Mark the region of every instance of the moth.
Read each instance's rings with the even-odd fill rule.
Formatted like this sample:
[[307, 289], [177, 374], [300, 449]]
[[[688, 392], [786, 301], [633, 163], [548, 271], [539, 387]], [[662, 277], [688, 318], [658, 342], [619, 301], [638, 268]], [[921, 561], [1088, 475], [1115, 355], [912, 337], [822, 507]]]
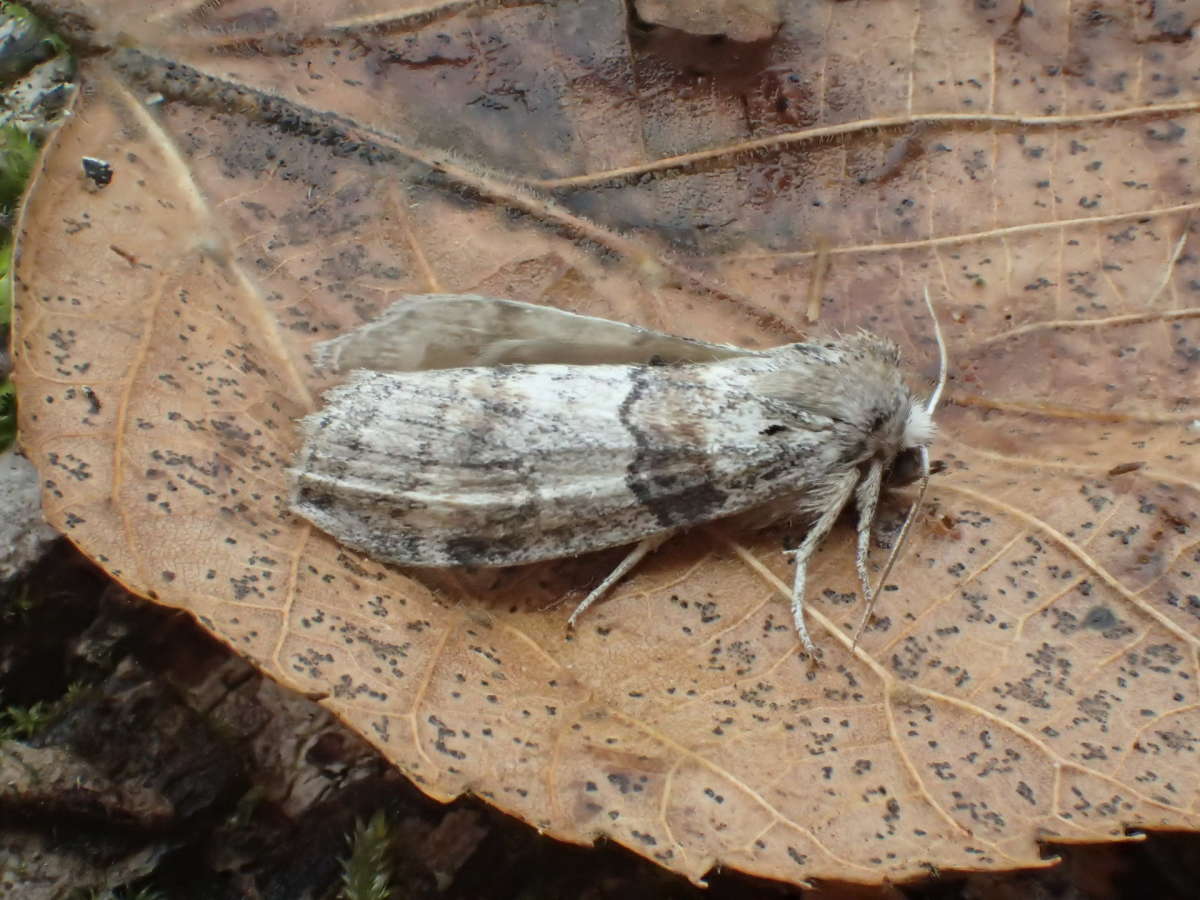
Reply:
[[704, 342], [520, 302], [469, 295], [435, 294], [406, 296], [373, 321], [317, 347], [317, 366], [350, 376], [326, 394], [324, 407], [302, 419], [303, 444], [292, 471], [291, 510], [343, 543], [379, 561], [415, 567], [505, 567], [632, 545], [625, 559], [573, 610], [569, 625], [648, 554], [677, 532], [715, 520], [733, 518], [739, 527], [759, 528], [799, 515], [812, 521], [797, 549], [791, 603], [795, 628], [806, 651], [816, 654], [803, 614], [807, 563], [852, 499], [858, 511], [856, 567], [869, 617], [873, 598], [867, 566], [872, 524], [883, 487], [922, 481], [881, 577], [883, 587], [928, 485], [934, 412], [945, 381], [946, 351], [930, 304], [941, 360], [939, 383], [930, 397], [921, 399], [905, 382], [897, 346], [868, 332], [758, 350]]

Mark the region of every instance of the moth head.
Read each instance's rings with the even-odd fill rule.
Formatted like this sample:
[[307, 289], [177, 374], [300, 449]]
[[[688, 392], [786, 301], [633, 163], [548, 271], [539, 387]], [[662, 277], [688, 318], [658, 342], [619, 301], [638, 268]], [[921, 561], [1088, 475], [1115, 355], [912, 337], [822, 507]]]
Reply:
[[889, 487], [903, 487], [920, 480], [923, 474], [923, 466], [921, 449], [929, 446], [936, 435], [936, 426], [932, 419], [932, 414], [925, 406], [913, 405], [908, 412], [899, 451], [893, 460], [887, 474], [887, 483]]
[[931, 413], [899, 380], [899, 374], [895, 372], [895, 380], [885, 406], [866, 413], [870, 417], [861, 421], [865, 439], [860, 447], [862, 461], [873, 459], [881, 461], [887, 470], [894, 469], [902, 460], [919, 455], [920, 449], [929, 447], [935, 437], [936, 429]]
[[903, 423], [889, 453], [879, 453], [886, 465], [886, 481], [890, 487], [901, 487], [914, 483], [927, 475], [928, 449], [937, 435], [937, 427], [933, 419], [936, 400], [928, 400], [923, 403], [906, 389], [901, 389], [906, 398], [899, 408], [903, 417]]

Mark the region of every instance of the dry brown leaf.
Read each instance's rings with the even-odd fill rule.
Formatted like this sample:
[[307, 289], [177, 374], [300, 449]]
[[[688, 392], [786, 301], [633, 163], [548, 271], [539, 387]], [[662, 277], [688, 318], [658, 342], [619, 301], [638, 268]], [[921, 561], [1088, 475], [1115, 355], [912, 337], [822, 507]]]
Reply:
[[[783, 27], [753, 51], [630, 26], [623, 3], [231, 2], [227, 4], [80, 2], [58, 24], [96, 48], [82, 63], [83, 98], [48, 153], [21, 223], [16, 345], [24, 448], [42, 471], [47, 516], [131, 590], [184, 609], [283, 683], [318, 696], [436, 798], [472, 791], [563, 840], [608, 836], [696, 880], [716, 863], [787, 881], [818, 877], [873, 882], [937, 868], [998, 869], [1042, 863], [1038, 842], [1119, 839], [1132, 827], [1199, 827], [1200, 471], [1200, 238], [1195, 221], [1200, 115], [1195, 5], [1163, 5], [786, 3]], [[945, 324], [953, 373], [936, 454], [946, 460], [927, 515], [855, 652], [848, 635], [857, 619], [850, 530], [838, 530], [814, 563], [812, 622], [826, 665], [813, 670], [798, 653], [784, 598], [781, 537], [695, 532], [654, 556], [568, 640], [562, 628], [573, 598], [549, 613], [540, 607], [594, 584], [612, 555], [508, 572], [415, 579], [352, 554], [285, 513], [285, 470], [298, 444], [294, 424], [323, 390], [306, 357], [314, 342], [349, 330], [406, 291], [452, 291], [507, 296], [719, 341], [768, 346], [799, 332], [818, 246], [832, 253], [819, 309], [821, 328], [868, 327], [898, 340], [918, 377], [933, 377], [936, 357], [918, 297], [928, 283]], [[82, 155], [110, 160], [115, 179], [99, 190], [81, 174]]]

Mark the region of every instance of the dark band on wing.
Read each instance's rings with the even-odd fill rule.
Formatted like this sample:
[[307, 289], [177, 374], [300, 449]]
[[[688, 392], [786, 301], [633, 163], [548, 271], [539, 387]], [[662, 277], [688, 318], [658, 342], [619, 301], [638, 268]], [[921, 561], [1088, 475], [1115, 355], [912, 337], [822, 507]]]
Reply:
[[[648, 384], [652, 379], [645, 368], [632, 369], [630, 390], [620, 406], [619, 419], [632, 437], [636, 450], [626, 470], [625, 482], [630, 491], [652, 513], [663, 529], [709, 520], [720, 515], [728, 498], [725, 492], [716, 487], [708, 473], [707, 462], [700, 453], [692, 453], [697, 480], [689, 479], [689, 483], [681, 484], [678, 471], [681, 458], [690, 454], [679, 446], [663, 447], [643, 425], [653, 419], [636, 415], [635, 408], [644, 395]], [[652, 378], [661, 386], [661, 375]]]

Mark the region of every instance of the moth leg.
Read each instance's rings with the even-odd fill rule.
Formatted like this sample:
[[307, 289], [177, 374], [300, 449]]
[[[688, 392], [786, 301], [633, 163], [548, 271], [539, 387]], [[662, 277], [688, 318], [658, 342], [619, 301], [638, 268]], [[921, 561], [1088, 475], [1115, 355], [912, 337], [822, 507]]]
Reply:
[[803, 609], [807, 564], [817, 547], [832, 528], [844, 507], [854, 493], [858, 480], [856, 472], [849, 472], [833, 483], [825, 508], [810, 529], [798, 548], [787, 552], [795, 557], [795, 571], [792, 595], [792, 612], [797, 632], [807, 652], [816, 657], [816, 649], [809, 634], [804, 620]]
[[600, 599], [622, 578], [646, 556], [654, 551], [676, 533], [672, 530], [642, 539], [626, 556], [608, 576], [580, 602], [568, 619], [567, 628], [573, 630], [578, 617], [595, 602]]
[[[896, 561], [906, 544], [911, 532], [912, 525], [918, 515], [928, 488], [930, 467], [927, 447], [919, 447], [919, 453], [922, 470], [921, 484], [916, 497], [906, 516], [880, 576], [880, 592], [886, 587], [888, 578]], [[852, 646], [856, 646], [859, 638], [866, 625], [870, 610], [868, 607], [855, 632], [852, 641]]]
[[857, 485], [855, 497], [859, 512], [857, 532], [856, 567], [861, 586], [865, 610], [868, 617], [874, 604], [875, 598], [871, 586], [867, 568], [870, 546], [871, 531], [882, 486], [882, 461], [876, 460], [871, 463], [867, 473]]

